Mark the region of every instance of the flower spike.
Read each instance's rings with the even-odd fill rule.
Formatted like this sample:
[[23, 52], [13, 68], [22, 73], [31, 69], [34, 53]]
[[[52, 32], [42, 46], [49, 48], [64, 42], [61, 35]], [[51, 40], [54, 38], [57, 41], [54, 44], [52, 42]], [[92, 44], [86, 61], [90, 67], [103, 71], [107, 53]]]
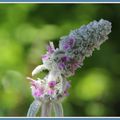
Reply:
[[43, 64], [38, 66], [33, 70], [32, 75], [33, 76], [44, 70], [48, 70], [48, 74], [42, 79], [33, 80], [35, 79], [33, 79], [28, 77], [27, 79], [29, 79], [31, 84], [32, 96], [33, 96], [35, 100], [30, 106], [27, 116], [31, 117], [36, 115], [41, 105], [41, 109], [42, 117], [46, 117], [51, 116], [52, 107], [53, 109], [54, 107], [55, 116], [63, 116], [63, 110], [62, 105], [61, 103], [64, 98], [69, 95], [68, 92], [69, 88], [71, 87], [71, 83], [67, 80], [67, 78], [75, 74], [75, 71], [83, 65], [83, 62], [85, 58], [91, 56], [93, 52], [95, 49], [99, 49], [101, 44], [105, 42], [108, 38], [108, 36], [111, 31], [111, 22], [101, 19], [102, 20], [96, 21], [90, 22], [90, 23], [72, 31], [66, 36], [60, 38], [59, 44], [59, 48], [55, 48], [53, 42], [50, 42], [47, 48], [47, 50], [46, 54], [42, 56], [42, 60]]

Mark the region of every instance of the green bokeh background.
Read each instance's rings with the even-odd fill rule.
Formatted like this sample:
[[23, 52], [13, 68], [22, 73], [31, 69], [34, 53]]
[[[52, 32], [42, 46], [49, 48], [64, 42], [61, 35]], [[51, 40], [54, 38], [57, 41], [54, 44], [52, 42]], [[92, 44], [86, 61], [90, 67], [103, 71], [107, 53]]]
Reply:
[[[63, 103], [64, 111], [65, 116], [120, 116], [120, 51], [120, 4], [0, 4], [0, 116], [26, 116], [26, 114], [30, 104], [33, 100], [30, 88], [29, 83], [26, 79], [26, 76], [31, 76], [31, 72], [37, 65], [41, 64], [41, 55], [45, 53], [45, 48], [49, 41], [53, 41], [56, 47], [58, 46], [58, 42], [60, 37], [68, 34], [70, 30], [77, 28], [84, 24], [86, 24], [93, 20], [106, 19], [112, 22], [112, 32], [109, 36], [109, 40], [104, 43], [101, 47], [100, 51], [95, 51], [92, 57], [85, 59], [83, 68], [77, 70], [75, 76], [68, 79], [72, 81], [72, 86], [70, 89], [70, 95], [65, 99]], [[43, 77], [45, 73], [43, 73], [38, 76]]]

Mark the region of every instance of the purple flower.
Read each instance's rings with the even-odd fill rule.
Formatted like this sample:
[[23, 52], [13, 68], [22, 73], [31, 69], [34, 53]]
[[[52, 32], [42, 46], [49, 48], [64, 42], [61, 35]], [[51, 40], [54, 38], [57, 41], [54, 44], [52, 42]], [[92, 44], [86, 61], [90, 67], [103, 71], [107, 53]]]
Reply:
[[42, 87], [38, 88], [33, 89], [33, 96], [39, 97], [40, 96], [44, 94], [44, 88]]
[[63, 56], [58, 64], [59, 69], [64, 69], [67, 62], [71, 60], [70, 59], [68, 56]]
[[74, 46], [75, 42], [75, 38], [71, 37], [69, 38], [68, 39], [64, 44], [63, 47], [64, 50], [66, 50], [70, 49]]
[[69, 89], [71, 87], [70, 82], [67, 81], [66, 84], [66, 89]]
[[50, 43], [47, 47], [47, 50], [49, 54], [52, 54], [55, 50], [54, 45], [51, 41]]
[[56, 85], [56, 81], [50, 81], [48, 84], [49, 87], [54, 87]]
[[75, 38], [71, 37], [70, 36], [68, 43], [69, 45], [73, 47], [75, 43]]
[[65, 68], [65, 64], [63, 62], [59, 62], [58, 65], [59, 69], [64, 69]]
[[66, 62], [70, 60], [71, 59], [67, 56], [65, 56], [61, 58], [62, 63], [63, 62]]
[[34, 96], [38, 97], [42, 95], [40, 91], [38, 90], [40, 89], [36, 89], [34, 92]]
[[49, 54], [46, 54], [42, 56], [42, 60], [45, 61], [43, 60], [48, 60], [49, 56]]
[[47, 92], [49, 96], [50, 95], [54, 94], [55, 91], [51, 89], [50, 88]]
[[54, 53], [55, 49], [53, 43], [51, 41], [50, 43], [47, 47], [47, 54], [43, 55], [42, 58], [43, 62], [45, 59], [45, 61], [49, 59], [52, 53]]
[[63, 46], [64, 50], [66, 50], [70, 48], [70, 47], [67, 43]]
[[54, 52], [54, 49], [49, 45], [48, 44], [47, 49], [48, 53], [50, 54]]

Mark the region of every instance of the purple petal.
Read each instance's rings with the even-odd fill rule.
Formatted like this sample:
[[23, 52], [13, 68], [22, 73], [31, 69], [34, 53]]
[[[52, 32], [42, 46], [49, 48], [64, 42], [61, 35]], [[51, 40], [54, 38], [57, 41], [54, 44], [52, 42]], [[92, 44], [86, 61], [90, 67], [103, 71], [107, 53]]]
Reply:
[[71, 87], [70, 82], [67, 81], [66, 84], [66, 88], [69, 89]]
[[49, 56], [50, 55], [46, 54], [42, 56], [42, 60], [48, 60]]
[[64, 69], [65, 68], [65, 64], [62, 62], [58, 63], [59, 70], [60, 69]]
[[68, 42], [71, 47], [73, 47], [75, 43], [75, 39], [72, 37], [70, 37], [69, 40], [69, 42]]
[[34, 92], [34, 96], [38, 97], [42, 95], [42, 92], [38, 89], [37, 88]]
[[51, 89], [47, 91], [48, 95], [50, 95], [54, 94], [55, 91]]
[[54, 87], [56, 85], [56, 81], [51, 81], [48, 83], [49, 87]]
[[64, 50], [66, 50], [70, 48], [70, 47], [66, 42], [63, 47]]
[[71, 38], [67, 38], [69, 39], [64, 43], [63, 48], [65, 50], [71, 49], [74, 45], [76, 40], [75, 39], [74, 37], [69, 37]]
[[50, 53], [50, 54], [54, 52], [54, 48], [51, 47], [53, 46], [48, 45], [47, 48], [48, 53]]
[[65, 56], [61, 58], [62, 62], [66, 62], [70, 60], [71, 59], [67, 56]]

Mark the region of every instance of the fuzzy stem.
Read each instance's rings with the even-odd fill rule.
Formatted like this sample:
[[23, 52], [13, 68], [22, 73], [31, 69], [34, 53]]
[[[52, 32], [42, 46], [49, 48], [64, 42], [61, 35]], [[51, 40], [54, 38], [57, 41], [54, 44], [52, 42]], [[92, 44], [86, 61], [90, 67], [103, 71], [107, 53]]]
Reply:
[[52, 103], [50, 102], [44, 102], [42, 105], [41, 113], [41, 117], [47, 117], [51, 116]]
[[53, 105], [56, 118], [57, 117], [63, 117], [64, 116], [63, 113], [63, 108], [61, 103], [57, 102], [53, 102]]
[[41, 102], [37, 100], [34, 100], [32, 104], [30, 105], [27, 115], [27, 117], [35, 117], [41, 105]]

